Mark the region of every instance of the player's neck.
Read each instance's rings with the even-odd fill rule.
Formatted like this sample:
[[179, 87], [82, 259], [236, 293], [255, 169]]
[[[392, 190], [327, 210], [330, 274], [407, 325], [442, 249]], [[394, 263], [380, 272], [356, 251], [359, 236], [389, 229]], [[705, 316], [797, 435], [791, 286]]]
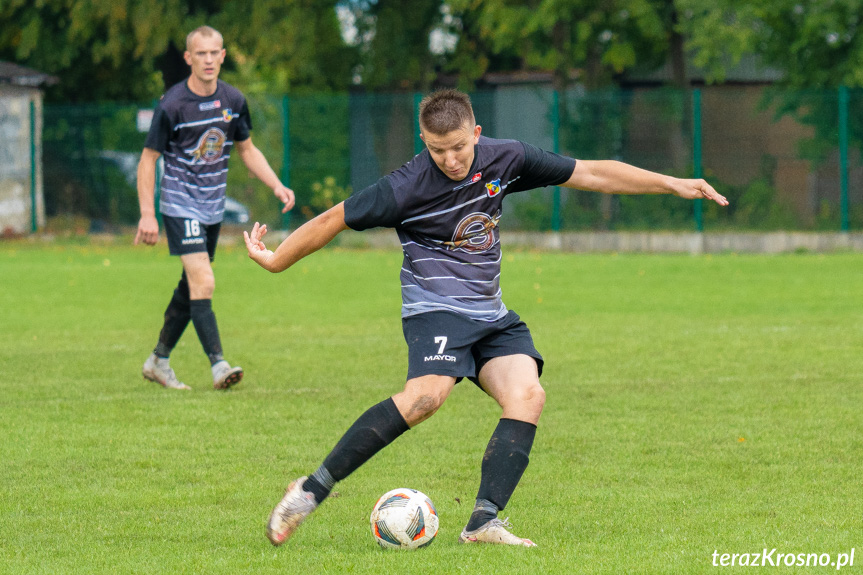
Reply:
[[205, 97], [213, 95], [216, 92], [218, 84], [217, 85], [218, 80], [214, 79], [211, 81], [202, 81], [192, 74], [187, 81], [187, 85], [190, 91], [199, 96]]

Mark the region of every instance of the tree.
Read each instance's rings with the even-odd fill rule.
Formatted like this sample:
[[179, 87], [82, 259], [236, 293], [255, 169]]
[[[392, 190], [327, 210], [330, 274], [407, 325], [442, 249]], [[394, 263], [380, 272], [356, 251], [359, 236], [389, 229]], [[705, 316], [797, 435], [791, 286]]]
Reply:
[[356, 55], [342, 41], [332, 3], [321, 0], [259, 0], [250, 4], [218, 0], [204, 2], [197, 0], [83, 0], [72, 2], [65, 0], [6, 0], [0, 7], [0, 57], [58, 76], [61, 82], [48, 91], [49, 100], [79, 102], [103, 100], [148, 100], [157, 97], [169, 85], [188, 72], [181, 60], [187, 32], [202, 24], [211, 24], [223, 33], [229, 53], [225, 68], [226, 79], [248, 80], [253, 90], [281, 91], [306, 86], [319, 90], [344, 88], [348, 83]]
[[480, 36], [495, 53], [514, 52], [520, 55], [524, 67], [554, 71], [556, 89], [563, 89], [571, 82], [573, 70], [580, 70], [580, 81], [589, 88], [611, 84], [615, 76], [638, 64], [661, 64], [668, 53], [673, 27], [671, 19], [673, 4], [670, 0], [527, 0], [453, 0], [451, 4], [455, 12], [471, 23], [478, 23]]
[[735, 65], [745, 53], [758, 54], [765, 64], [785, 71], [784, 85], [802, 88], [834, 88], [840, 85], [863, 88], [863, 31], [861, 31], [863, 4], [860, 0], [832, 0], [828, 3], [809, 0], [775, 0], [771, 2], [750, 2], [743, 0], [677, 0], [681, 12], [687, 16], [680, 25], [695, 52], [696, 63], [709, 71], [708, 81], [722, 82], [730, 65]]

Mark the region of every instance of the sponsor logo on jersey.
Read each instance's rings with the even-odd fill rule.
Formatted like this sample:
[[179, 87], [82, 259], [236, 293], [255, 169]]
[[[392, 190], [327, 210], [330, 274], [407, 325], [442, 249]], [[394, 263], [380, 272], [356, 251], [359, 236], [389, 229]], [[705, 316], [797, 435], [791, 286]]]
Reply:
[[481, 212], [474, 212], [463, 218], [458, 224], [454, 232], [452, 241], [442, 243], [450, 250], [469, 252], [482, 252], [491, 248], [494, 244], [494, 230], [497, 226], [502, 214], [499, 209], [493, 217]]
[[226, 136], [224, 132], [217, 128], [210, 128], [200, 137], [195, 147], [185, 150], [185, 153], [191, 155], [193, 163], [198, 164], [214, 163], [221, 158], [226, 140]]
[[437, 354], [433, 355], [424, 357], [424, 362], [436, 361], [440, 361], [455, 362], [457, 361], [456, 357], [451, 355], [446, 355]]
[[502, 189], [500, 183], [501, 185], [500, 179], [496, 179], [492, 181], [485, 184], [486, 190], [487, 188], [487, 193], [489, 197], [494, 197], [500, 193]]
[[208, 102], [200, 103], [198, 107], [200, 111], [206, 111], [221, 108], [220, 100], [215, 100]]
[[223, 120], [227, 123], [231, 121], [231, 120], [236, 116], [232, 114], [232, 109], [228, 108], [224, 110], [223, 110], [222, 114], [223, 116]]

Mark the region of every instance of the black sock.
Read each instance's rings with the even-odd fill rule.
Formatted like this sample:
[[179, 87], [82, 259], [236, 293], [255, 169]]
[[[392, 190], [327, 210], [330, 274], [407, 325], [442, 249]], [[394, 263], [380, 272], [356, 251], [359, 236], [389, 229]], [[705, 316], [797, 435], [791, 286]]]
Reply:
[[[481, 466], [481, 482], [477, 497], [477, 505], [466, 528], [470, 532], [496, 516], [495, 507], [499, 510], [504, 509], [521, 478], [529, 462], [529, 454], [536, 434], [536, 426], [527, 422], [502, 418], [489, 441]], [[492, 503], [492, 506], [480, 505], [480, 500]]]
[[314, 494], [318, 504], [327, 497], [336, 481], [341, 481], [410, 428], [407, 424], [392, 399], [392, 397], [370, 408], [354, 422], [324, 461], [322, 467], [330, 476], [323, 481], [319, 470], [305, 481], [303, 489]]
[[212, 365], [223, 359], [222, 354], [222, 348], [216, 318], [212, 308], [210, 299], [204, 299], [200, 300], [192, 300], [190, 303], [191, 318], [202, 346]]
[[154, 352], [158, 357], [168, 358], [179, 340], [191, 318], [188, 283], [184, 272], [168, 306], [165, 311], [163, 326], [159, 336], [159, 340]]

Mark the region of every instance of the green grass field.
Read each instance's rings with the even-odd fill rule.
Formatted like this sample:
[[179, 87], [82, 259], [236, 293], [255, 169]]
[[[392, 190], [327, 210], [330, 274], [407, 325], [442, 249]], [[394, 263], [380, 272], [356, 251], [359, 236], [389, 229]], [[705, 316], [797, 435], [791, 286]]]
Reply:
[[[400, 390], [406, 370], [406, 347], [401, 333], [398, 272], [402, 255], [393, 252], [326, 250], [275, 276], [255, 266], [240, 248], [221, 249], [216, 260], [216, 308], [227, 358], [247, 369], [243, 383], [229, 393], [212, 391], [208, 364], [191, 326], [172, 356], [172, 364], [191, 392], [170, 392], [140, 378], [141, 364], [154, 345], [179, 268], [163, 244], [156, 249], [96, 244], [0, 242], [0, 432], [0, 573], [610, 573], [775, 572], [777, 568], [714, 568], [713, 553], [753, 553], [776, 548], [778, 553], [857, 553], [851, 573], [863, 571], [863, 384], [863, 255], [714, 256], [576, 255], [504, 251], [503, 300], [526, 320], [547, 363], [543, 381], [548, 398], [529, 467], [507, 510], [516, 532], [539, 543], [535, 550], [458, 546], [455, 540], [468, 518], [479, 481], [479, 463], [500, 412], [492, 400], [464, 381], [435, 417], [412, 430], [337, 487], [340, 496], [325, 503], [284, 547], [275, 549], [264, 538], [264, 521], [291, 479], [314, 470], [343, 432], [365, 408]], [[368, 515], [378, 495], [401, 485], [422, 490], [434, 500], [442, 521], [433, 546], [414, 553], [381, 551], [369, 534]], [[779, 572], [834, 572], [828, 567], [779, 567]]]

